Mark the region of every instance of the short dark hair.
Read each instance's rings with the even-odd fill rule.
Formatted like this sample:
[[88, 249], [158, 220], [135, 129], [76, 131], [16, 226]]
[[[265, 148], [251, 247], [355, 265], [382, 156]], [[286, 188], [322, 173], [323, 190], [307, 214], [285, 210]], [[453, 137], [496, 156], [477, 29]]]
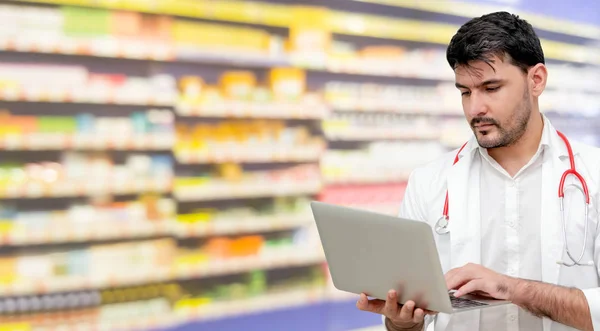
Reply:
[[503, 59], [508, 58], [512, 64], [527, 72], [529, 68], [539, 63], [545, 64], [544, 54], [538, 37], [531, 24], [515, 15], [507, 12], [496, 12], [472, 19], [460, 27], [449, 43], [446, 54], [447, 61], [453, 70], [462, 65], [469, 65], [469, 62], [479, 60], [490, 64], [493, 55]]

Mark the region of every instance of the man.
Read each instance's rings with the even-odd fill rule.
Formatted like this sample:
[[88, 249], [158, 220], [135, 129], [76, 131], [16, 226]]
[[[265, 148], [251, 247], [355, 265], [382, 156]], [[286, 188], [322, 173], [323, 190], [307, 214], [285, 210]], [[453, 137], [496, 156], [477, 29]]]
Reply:
[[[455, 73], [456, 87], [461, 93], [464, 113], [474, 135], [458, 154], [458, 161], [454, 164], [457, 150], [416, 170], [411, 174], [400, 212], [401, 217], [424, 221], [434, 227], [442, 212], [447, 191], [449, 198], [449, 218], [450, 240], [445, 244], [443, 235], [434, 233], [444, 270], [448, 289], [457, 289], [456, 296], [473, 293], [510, 301], [514, 304], [449, 315], [425, 311], [412, 301], [398, 306], [396, 299], [400, 294], [391, 290], [386, 300], [370, 300], [363, 293], [357, 303], [359, 309], [383, 315], [387, 330], [423, 330], [433, 321], [435, 330], [566, 330], [571, 329], [600, 330], [600, 293], [598, 271], [600, 260], [600, 240], [597, 234], [599, 193], [600, 153], [596, 148], [572, 142], [575, 165], [586, 181], [590, 192], [590, 207], [587, 219], [581, 211], [583, 204], [578, 193], [568, 192], [577, 199], [564, 199], [571, 211], [566, 211], [568, 242], [572, 255], [579, 255], [582, 249], [591, 266], [561, 266], [555, 261], [567, 258], [563, 244], [560, 202], [557, 190], [562, 173], [569, 168], [569, 151], [566, 143], [539, 110], [538, 99], [545, 88], [548, 75], [540, 42], [530, 23], [503, 11], [473, 19], [462, 26], [451, 40], [447, 50], [447, 60]], [[589, 233], [584, 233], [585, 222], [589, 222]], [[589, 238], [583, 248], [585, 235]]]

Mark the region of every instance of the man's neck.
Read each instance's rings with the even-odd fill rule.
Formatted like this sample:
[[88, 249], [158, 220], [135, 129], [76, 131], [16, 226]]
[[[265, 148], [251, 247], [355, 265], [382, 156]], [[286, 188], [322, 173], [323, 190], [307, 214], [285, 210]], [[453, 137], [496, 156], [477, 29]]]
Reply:
[[541, 114], [537, 116], [533, 116], [528, 125], [529, 126], [523, 136], [515, 143], [509, 146], [500, 148], [488, 149], [488, 154], [500, 164], [508, 173], [512, 177], [516, 174], [528, 163], [538, 150], [542, 135], [544, 123]]

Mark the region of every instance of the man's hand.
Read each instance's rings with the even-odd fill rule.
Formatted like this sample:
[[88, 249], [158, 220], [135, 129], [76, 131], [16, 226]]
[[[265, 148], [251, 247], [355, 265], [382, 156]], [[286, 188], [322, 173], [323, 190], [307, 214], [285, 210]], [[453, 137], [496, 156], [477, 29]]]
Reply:
[[507, 300], [539, 317], [547, 317], [557, 322], [579, 330], [594, 330], [589, 306], [586, 297], [580, 289], [566, 287], [534, 281], [515, 278], [497, 273], [480, 265], [468, 264], [463, 267], [450, 270], [445, 276], [448, 288], [457, 290], [454, 295], [458, 297], [470, 293], [502, 300]]
[[434, 314], [433, 312], [427, 311], [420, 308], [415, 308], [415, 301], [408, 301], [403, 305], [399, 305], [397, 302], [397, 292], [393, 290], [390, 290], [385, 301], [377, 299], [369, 300], [366, 294], [362, 293], [357, 303], [357, 307], [361, 310], [383, 315], [387, 318], [386, 326], [392, 330], [422, 330], [424, 325], [424, 318], [426, 314]]
[[503, 275], [477, 264], [470, 263], [462, 267], [453, 269], [447, 272], [445, 276], [447, 288], [451, 290], [457, 290], [454, 294], [455, 298], [469, 293], [502, 300], [512, 300], [512, 295], [518, 279]]

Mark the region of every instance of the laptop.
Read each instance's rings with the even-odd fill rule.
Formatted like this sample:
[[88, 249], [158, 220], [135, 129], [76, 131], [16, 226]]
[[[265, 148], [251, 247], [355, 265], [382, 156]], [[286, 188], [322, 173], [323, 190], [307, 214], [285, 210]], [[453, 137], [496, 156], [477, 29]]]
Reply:
[[365, 293], [370, 297], [385, 300], [389, 289], [395, 289], [399, 294], [397, 303], [402, 304], [409, 300], [413, 300], [417, 307], [437, 312], [450, 314], [468, 310], [488, 308], [511, 303], [507, 301], [491, 299], [468, 294], [457, 299], [447, 288], [431, 227], [426, 223], [322, 202], [312, 201], [311, 207], [334, 286], [340, 290], [356, 294]]

